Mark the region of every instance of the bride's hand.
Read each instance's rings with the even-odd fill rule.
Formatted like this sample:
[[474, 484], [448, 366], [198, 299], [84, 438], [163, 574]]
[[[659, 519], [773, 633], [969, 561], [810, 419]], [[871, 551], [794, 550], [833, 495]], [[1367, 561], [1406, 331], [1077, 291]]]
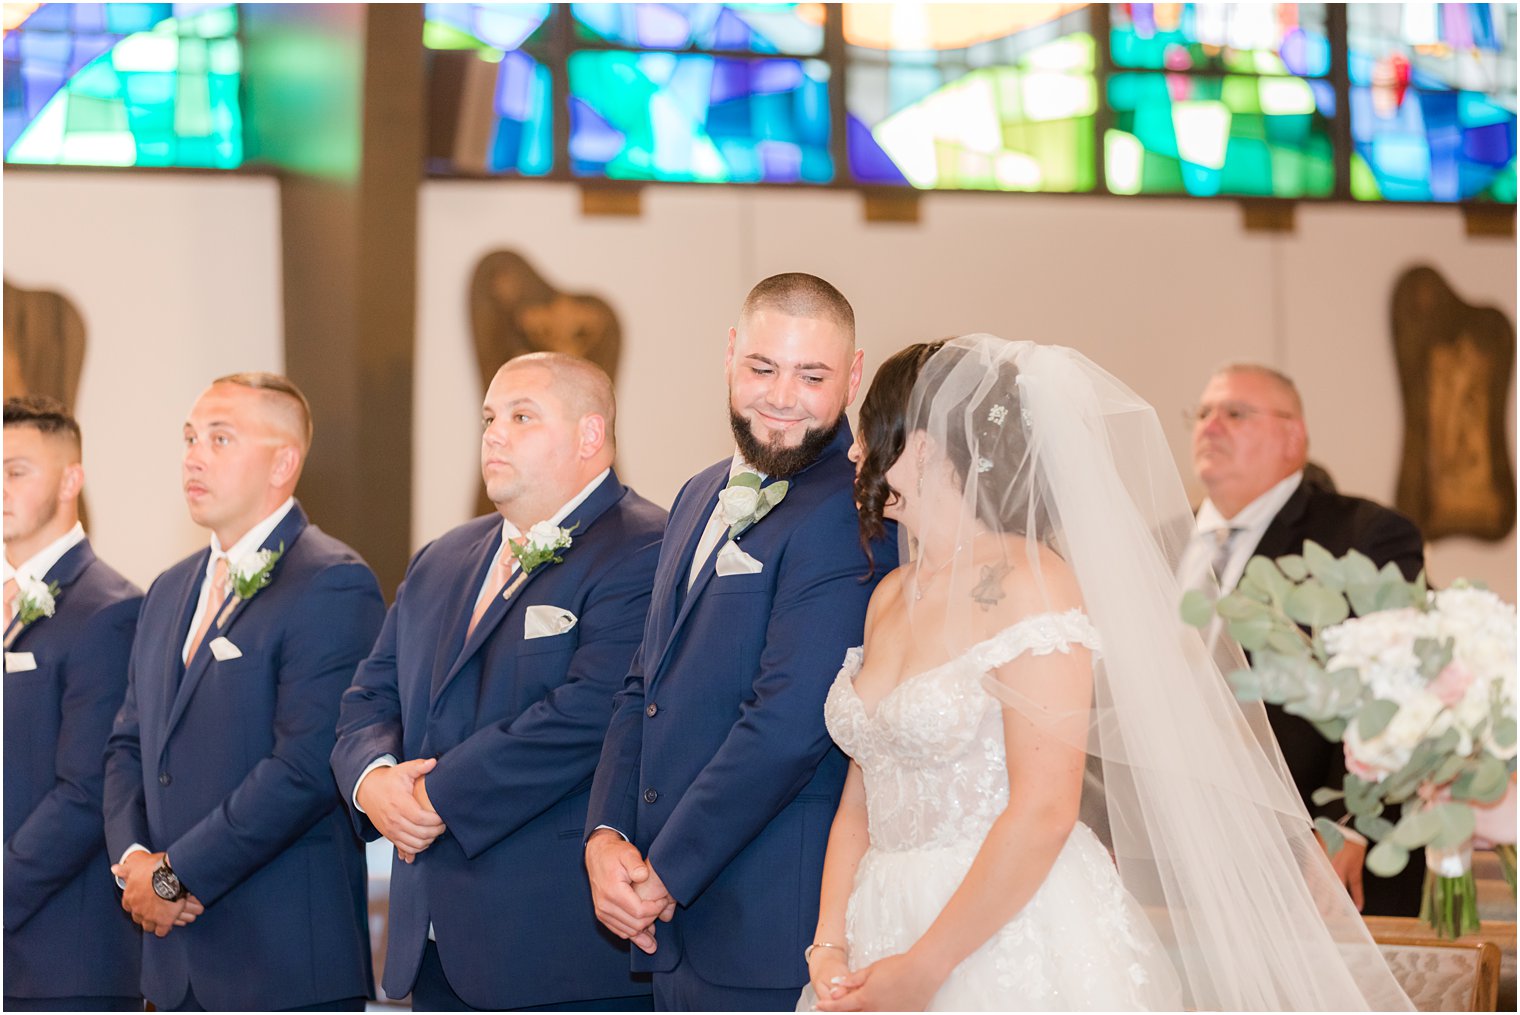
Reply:
[[832, 1000], [845, 993], [845, 988], [841, 985], [843, 980], [850, 972], [844, 951], [832, 948], [818, 948], [814, 952], [809, 965], [809, 979], [820, 1003]]
[[846, 990], [841, 996], [826, 1001], [820, 993], [818, 1011], [920, 1011], [925, 1010], [940, 984], [907, 954], [886, 957], [863, 969], [846, 974], [840, 985]]

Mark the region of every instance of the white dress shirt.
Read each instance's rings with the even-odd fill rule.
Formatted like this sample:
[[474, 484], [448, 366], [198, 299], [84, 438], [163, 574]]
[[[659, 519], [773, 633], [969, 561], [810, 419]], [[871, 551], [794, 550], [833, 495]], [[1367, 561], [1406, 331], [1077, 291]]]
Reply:
[[1293, 473], [1249, 503], [1232, 518], [1226, 519], [1211, 500], [1205, 499], [1197, 514], [1195, 535], [1183, 553], [1179, 566], [1179, 580], [1182, 588], [1199, 588], [1209, 570], [1218, 545], [1217, 533], [1231, 529], [1238, 529], [1222, 573], [1215, 576], [1221, 593], [1232, 590], [1238, 583], [1248, 562], [1268, 527], [1301, 484], [1304, 475], [1301, 470]]
[[210, 536], [210, 551], [198, 598], [198, 605], [185, 636], [181, 652], [182, 660], [188, 665], [188, 657], [193, 637], [200, 627], [207, 610], [218, 608], [221, 603], [211, 604], [207, 602], [216, 563], [221, 557], [229, 560], [229, 585], [231, 580], [231, 565], [259, 550], [267, 538], [284, 519], [294, 505], [294, 498], [287, 498], [278, 508], [251, 528], [228, 549], [224, 551], [215, 532]]

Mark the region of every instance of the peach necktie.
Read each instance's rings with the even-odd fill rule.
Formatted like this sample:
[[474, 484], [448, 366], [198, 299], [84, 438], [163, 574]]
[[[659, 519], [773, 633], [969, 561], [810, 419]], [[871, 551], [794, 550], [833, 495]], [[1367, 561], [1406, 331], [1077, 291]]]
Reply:
[[3, 587], [3, 597], [4, 611], [3, 626], [0, 630], [8, 629], [15, 615], [16, 601], [19, 594], [19, 586], [15, 577], [5, 579]]
[[492, 568], [491, 592], [480, 600], [475, 609], [467, 629], [466, 641], [471, 636], [493, 601], [501, 595], [513, 573], [516, 565], [516, 559], [504, 543]]
[[205, 612], [187, 653], [185, 658], [186, 666], [194, 658], [197, 651], [212, 626], [225, 598], [228, 572], [228, 562], [226, 556], [219, 556], [216, 563], [208, 592]]

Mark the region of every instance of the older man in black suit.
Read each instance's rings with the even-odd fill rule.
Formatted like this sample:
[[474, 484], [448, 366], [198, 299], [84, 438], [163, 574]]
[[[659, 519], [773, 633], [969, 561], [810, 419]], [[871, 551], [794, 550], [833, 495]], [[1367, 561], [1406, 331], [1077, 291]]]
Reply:
[[[1182, 560], [1180, 577], [1187, 586], [1200, 584], [1210, 569], [1222, 590], [1234, 588], [1253, 554], [1272, 557], [1301, 553], [1306, 540], [1313, 540], [1337, 556], [1355, 548], [1381, 566], [1392, 561], [1411, 581], [1424, 567], [1424, 543], [1418, 528], [1401, 514], [1364, 499], [1341, 495], [1306, 472], [1308, 439], [1301, 398], [1292, 380], [1277, 371], [1261, 365], [1237, 364], [1219, 369], [1208, 381], [1193, 419], [1193, 463], [1209, 495], [1197, 513], [1197, 533]], [[1339, 805], [1315, 807], [1309, 795], [1320, 786], [1339, 787], [1346, 771], [1341, 747], [1324, 739], [1308, 721], [1268, 704], [1267, 714], [1296, 786], [1312, 814], [1340, 817]], [[1367, 914], [1416, 915], [1424, 872], [1423, 857], [1414, 856], [1403, 874], [1391, 879], [1362, 876], [1366, 844], [1353, 831], [1332, 862], [1359, 907]]]

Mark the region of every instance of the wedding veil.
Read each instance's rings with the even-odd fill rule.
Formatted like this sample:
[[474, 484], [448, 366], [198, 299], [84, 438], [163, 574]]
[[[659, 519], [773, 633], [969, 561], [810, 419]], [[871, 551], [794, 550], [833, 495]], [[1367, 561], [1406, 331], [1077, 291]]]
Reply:
[[1190, 507], [1153, 407], [1075, 350], [977, 335], [951, 340], [925, 364], [911, 395], [905, 433], [922, 432], [919, 476], [945, 476], [962, 489], [959, 509], [921, 520], [923, 544], [956, 548], [953, 559], [909, 580], [950, 577], [950, 610], [909, 609], [915, 638], [941, 638], [952, 658], [984, 639], [974, 603], [988, 576], [986, 530], [1000, 534], [1005, 565], [1042, 585], [1054, 559], [1070, 570], [1099, 640], [1090, 713], [1057, 715], [1004, 682], [987, 679], [988, 689], [1010, 708], [1086, 750], [1090, 762], [1082, 809], [1113, 851], [1124, 885], [1146, 913], [1173, 961], [1188, 1008], [1227, 1010], [1407, 1009], [1411, 1008], [1324, 855], [1268, 728], [1262, 705], [1237, 703], [1198, 632], [1180, 622], [1176, 563], [1193, 530]]

